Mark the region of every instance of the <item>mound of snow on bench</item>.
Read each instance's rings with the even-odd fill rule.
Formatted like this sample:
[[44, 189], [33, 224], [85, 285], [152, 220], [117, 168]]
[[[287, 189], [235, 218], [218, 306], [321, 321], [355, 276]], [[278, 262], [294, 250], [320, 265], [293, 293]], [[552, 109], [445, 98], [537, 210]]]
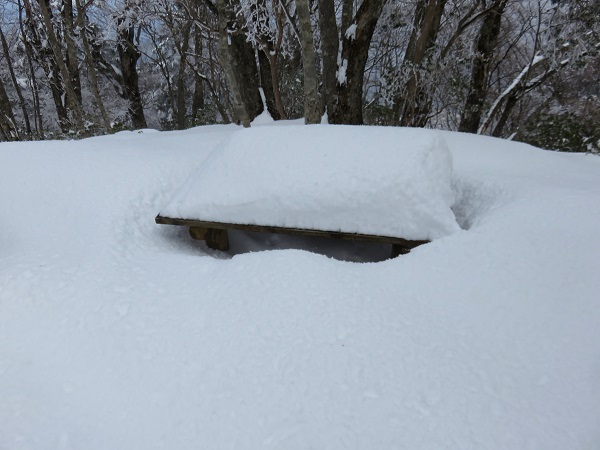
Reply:
[[337, 231], [405, 238], [415, 240], [434, 239], [453, 233], [459, 229], [451, 209], [454, 199], [451, 183], [452, 173], [452, 158], [444, 140], [438, 133], [419, 130], [377, 127], [315, 126], [262, 127], [239, 130], [224, 144], [215, 150], [184, 184], [159, 215], [166, 217], [230, 223]]

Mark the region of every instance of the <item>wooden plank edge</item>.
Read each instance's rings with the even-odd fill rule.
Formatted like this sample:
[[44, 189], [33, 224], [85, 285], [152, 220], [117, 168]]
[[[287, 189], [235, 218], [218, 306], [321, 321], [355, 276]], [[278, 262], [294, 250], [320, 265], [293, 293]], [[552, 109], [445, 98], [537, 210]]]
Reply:
[[431, 242], [428, 240], [410, 240], [394, 237], [334, 231], [316, 230], [284, 227], [243, 224], [203, 221], [191, 219], [185, 219], [165, 217], [158, 214], [155, 219], [156, 224], [175, 225], [192, 227], [220, 229], [225, 230], [231, 229], [234, 230], [260, 232], [266, 232], [282, 234], [317, 237], [322, 237], [345, 240], [373, 242], [387, 244], [397, 244], [403, 247], [412, 248]]

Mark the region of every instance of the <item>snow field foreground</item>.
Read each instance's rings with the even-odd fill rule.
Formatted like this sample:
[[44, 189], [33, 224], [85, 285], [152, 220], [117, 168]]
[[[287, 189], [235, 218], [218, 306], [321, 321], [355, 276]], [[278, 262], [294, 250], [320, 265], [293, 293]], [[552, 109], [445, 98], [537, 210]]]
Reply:
[[597, 157], [551, 153], [515, 143], [454, 133], [443, 134], [454, 159], [454, 212], [463, 229], [417, 248], [408, 255], [375, 264], [356, 264], [294, 249], [229, 255], [215, 252], [190, 239], [185, 229], [154, 225], [153, 217], [197, 167], [238, 128], [230, 126], [166, 133], [127, 133], [75, 142], [0, 144], [0, 449], [331, 448], [591, 449], [600, 441], [600, 276], [600, 161]]

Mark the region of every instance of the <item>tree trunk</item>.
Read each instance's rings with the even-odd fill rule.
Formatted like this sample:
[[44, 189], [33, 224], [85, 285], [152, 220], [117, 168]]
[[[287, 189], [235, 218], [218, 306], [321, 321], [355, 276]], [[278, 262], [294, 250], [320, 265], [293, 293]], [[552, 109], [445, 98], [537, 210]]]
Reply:
[[235, 5], [229, 0], [216, 0], [219, 19], [219, 46], [222, 65], [226, 75], [233, 99], [233, 110], [237, 120], [245, 127], [249, 127], [252, 120], [262, 112], [263, 107], [258, 88], [258, 71], [252, 47], [246, 40], [236, 20]]
[[497, 123], [496, 124], [492, 133], [492, 136], [497, 137], [501, 137], [502, 133], [510, 115], [513, 109], [517, 104], [519, 99], [517, 95], [509, 95], [507, 99], [506, 98], [506, 103]]
[[426, 124], [431, 106], [431, 94], [427, 92], [423, 84], [423, 77], [422, 73], [424, 62], [428, 53], [435, 45], [446, 0], [420, 0], [416, 6], [413, 28], [403, 63], [412, 71], [403, 91], [394, 100], [393, 108], [396, 120], [403, 126], [414, 126], [421, 127]]
[[7, 141], [15, 141], [19, 140], [19, 135], [9, 98], [8, 96], [1, 78], [0, 79], [0, 139]]
[[26, 33], [22, 15], [23, 7], [20, 0], [18, 0], [19, 16], [18, 14], [19, 22], [19, 28], [25, 51], [29, 72], [32, 91], [34, 114], [34, 119], [36, 126], [36, 133], [38, 138], [43, 139], [45, 138], [44, 133], [44, 126], [41, 111], [39, 92], [35, 70], [33, 65], [34, 53], [30, 40], [26, 38]]
[[118, 29], [118, 42], [117, 47], [119, 55], [122, 76], [123, 90], [124, 95], [128, 102], [128, 110], [134, 129], [147, 128], [147, 123], [145, 118], [142, 100], [139, 88], [139, 78], [137, 70], [137, 62], [141, 55], [134, 42], [135, 30], [133, 25], [126, 25], [124, 18], [117, 19]]
[[47, 39], [52, 50], [54, 62], [63, 80], [63, 85], [67, 95], [67, 103], [73, 114], [73, 118], [78, 132], [85, 133], [83, 122], [84, 112], [72, 81], [69, 70], [63, 59], [62, 53], [58, 39], [53, 27], [49, 0], [38, 0], [47, 35]]
[[344, 32], [341, 59], [338, 65], [337, 87], [336, 92], [337, 96], [334, 109], [329, 117], [331, 123], [342, 124], [363, 124], [362, 105], [362, 96], [364, 73], [370, 45], [375, 28], [386, 0], [364, 0], [356, 14], [353, 23], [357, 28], [352, 32]]
[[30, 77], [30, 84], [32, 88], [33, 105], [34, 111], [34, 116], [36, 136], [34, 137], [41, 139], [45, 139], [44, 126], [41, 110], [39, 90], [37, 79], [33, 65], [33, 61], [32, 54], [31, 50], [27, 44], [25, 44], [28, 66]]
[[75, 0], [77, 12], [77, 19], [83, 46], [84, 58], [86, 63], [91, 89], [97, 106], [100, 112], [105, 130], [110, 133], [112, 129], [98, 86], [96, 71], [93, 60], [91, 48], [88, 38], [84, 20], [85, 14], [80, 0]]
[[[222, 81], [221, 72], [217, 73], [217, 62], [213, 52], [213, 47], [211, 41], [207, 44], [208, 54], [208, 60], [210, 75], [210, 81], [207, 82], [213, 100], [224, 123], [231, 123], [235, 121], [235, 117], [230, 116], [230, 112], [234, 109], [232, 108], [228, 111], [226, 107], [229, 103], [230, 95], [223, 95], [222, 85], [223, 86], [227, 84]], [[221, 66], [222, 69], [222, 62], [223, 58], [220, 58]], [[211, 39], [211, 35], [209, 35], [209, 41]], [[220, 35], [216, 39], [220, 39]], [[219, 40], [217, 44], [221, 44]]]
[[483, 111], [483, 106], [488, 90], [489, 72], [489, 68], [495, 48], [497, 47], [500, 30], [501, 21], [507, 1], [508, 0], [496, 0], [492, 6], [488, 11], [481, 26], [476, 47], [476, 55], [473, 63], [470, 86], [458, 130], [464, 132], [477, 133]]
[[[277, 60], [277, 55], [267, 54], [269, 63], [270, 71], [271, 86], [275, 103], [277, 114], [281, 120], [288, 120], [288, 115], [284, 106], [279, 85], [279, 68]], [[273, 117], [276, 121], [275, 117]]]
[[202, 36], [199, 27], [195, 26], [194, 29], [194, 53], [195, 55], [194, 62], [196, 70], [194, 70], [194, 89], [192, 101], [192, 111], [193, 125], [198, 125], [198, 121], [200, 118], [200, 113], [204, 108], [205, 105], [204, 100], [204, 90], [203, 81], [198, 70], [200, 68], [200, 64], [202, 52]]
[[265, 98], [265, 105], [268, 112], [274, 120], [287, 119], [287, 114], [284, 108], [279, 85], [279, 74], [278, 57], [282, 42], [284, 30], [284, 23], [282, 19], [287, 12], [283, 5], [279, 4], [279, 8], [273, 4], [274, 13], [270, 14], [266, 13], [268, 8], [266, 0], [259, 0], [255, 3], [251, 3], [250, 10], [250, 16], [252, 21], [258, 30], [263, 30], [264, 23], [270, 25], [274, 22], [277, 31], [272, 35], [261, 31], [254, 37], [258, 44], [257, 49], [258, 63], [258, 67], [260, 75], [260, 82]]
[[180, 57], [176, 86], [176, 129], [181, 130], [186, 129], [186, 106], [185, 71], [187, 63], [187, 54], [189, 47], [189, 42], [192, 23], [193, 22], [189, 21], [183, 25], [182, 40], [180, 46], [178, 46]]
[[322, 107], [319, 99], [317, 69], [316, 55], [313, 38], [313, 32], [310, 19], [310, 10], [308, 0], [296, 0], [296, 8], [298, 16], [299, 28], [301, 44], [303, 67], [304, 103], [304, 112], [305, 122], [309, 124], [319, 123], [322, 113]]
[[9, 47], [4, 34], [0, 27], [0, 40], [2, 45], [3, 51], [13, 86], [17, 95], [19, 100], [19, 104], [23, 115], [26, 130], [27, 138], [30, 139], [32, 134], [31, 126], [28, 112], [26, 106], [25, 100], [22, 94], [22, 92], [17, 80], [10, 55]]
[[[59, 127], [63, 133], [67, 134], [72, 126], [68, 116], [68, 112], [64, 102], [65, 90], [59, 71], [54, 59], [52, 50], [47, 45], [43, 45], [39, 35], [39, 16], [35, 14], [30, 0], [23, 0], [23, 8], [25, 12], [25, 24], [21, 23], [21, 31], [26, 53], [30, 62], [30, 70], [32, 78], [35, 78], [35, 71], [31, 62], [34, 60], [39, 63], [43, 69], [49, 84], [57, 115]], [[41, 108], [38, 95], [37, 111], [37, 115], [39, 119], [39, 123], [42, 124], [42, 119], [40, 111]]]
[[49, 82], [50, 87], [58, 118], [58, 124], [64, 134], [68, 134], [72, 126], [71, 120], [69, 117], [68, 110], [66, 106], [66, 93], [63, 81], [60, 75], [60, 71], [54, 61], [52, 56], [49, 57], [49, 65], [46, 69], [46, 76]]
[[[551, 60], [540, 55], [532, 57], [531, 61], [499, 96], [494, 101], [481, 125], [477, 131], [478, 134], [484, 134], [489, 128], [497, 115], [502, 111], [498, 122], [492, 133], [493, 136], [499, 136], [502, 132], [504, 126], [513, 108], [524, 95], [542, 84], [556, 73], [560, 67], [567, 64], [569, 60], [565, 60], [557, 65], [553, 64], [549, 65]], [[533, 80], [528, 81], [532, 71], [539, 66], [545, 67], [545, 70]]]
[[238, 84], [241, 89], [241, 97], [248, 116], [251, 121], [263, 112], [263, 104], [259, 89], [260, 84], [259, 82], [258, 69], [254, 50], [251, 44], [246, 40], [246, 36], [242, 33], [235, 33], [231, 38], [232, 43], [229, 47], [231, 54], [232, 65], [238, 77]]
[[280, 111], [283, 111], [285, 118], [287, 118], [283, 109], [283, 105], [278, 87], [278, 73], [275, 61], [275, 67], [272, 66], [271, 59], [275, 57], [274, 55], [269, 55], [268, 52], [260, 48], [258, 51], [259, 66], [261, 83], [265, 97], [266, 109], [274, 120], [278, 120], [282, 119], [282, 115]]
[[[321, 46], [323, 66], [323, 98], [326, 109], [328, 113], [333, 111], [335, 99], [337, 59], [339, 48], [339, 39], [336, 21], [334, 0], [319, 0], [319, 24], [321, 36]], [[350, 2], [350, 11], [352, 6]]]
[[341, 29], [341, 35], [338, 39], [340, 44], [342, 42], [345, 34], [347, 30], [350, 26], [352, 24], [352, 20], [354, 15], [354, 0], [342, 0], [342, 6]]
[[78, 103], [82, 104], [81, 83], [77, 54], [77, 49], [75, 43], [74, 32], [73, 4], [72, 0], [62, 0], [61, 16], [62, 16], [64, 30], [63, 33], [67, 51], [66, 62], [72, 85], [75, 92]]
[[261, 85], [265, 98], [265, 106], [271, 117], [275, 120], [280, 120], [281, 118], [278, 111], [274, 92], [270, 61], [266, 51], [262, 47], [258, 49], [259, 72]]

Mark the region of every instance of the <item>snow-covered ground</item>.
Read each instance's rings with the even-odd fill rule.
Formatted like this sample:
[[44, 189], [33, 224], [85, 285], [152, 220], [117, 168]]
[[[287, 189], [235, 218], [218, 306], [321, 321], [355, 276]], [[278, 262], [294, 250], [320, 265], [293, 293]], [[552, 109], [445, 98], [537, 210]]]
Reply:
[[[75, 142], [3, 143], [0, 152], [0, 449], [347, 449], [593, 449], [600, 440], [600, 157], [553, 153], [520, 144], [471, 135], [442, 133], [453, 156], [454, 213], [462, 229], [395, 259], [363, 264], [348, 261], [381, 259], [390, 250], [355, 244], [237, 233], [232, 239], [232, 253], [223, 254], [189, 238], [185, 228], [155, 225], [154, 217], [201, 162], [238, 128], [234, 126], [211, 126], [180, 132], [127, 132]], [[289, 248], [319, 249], [319, 253]]]

